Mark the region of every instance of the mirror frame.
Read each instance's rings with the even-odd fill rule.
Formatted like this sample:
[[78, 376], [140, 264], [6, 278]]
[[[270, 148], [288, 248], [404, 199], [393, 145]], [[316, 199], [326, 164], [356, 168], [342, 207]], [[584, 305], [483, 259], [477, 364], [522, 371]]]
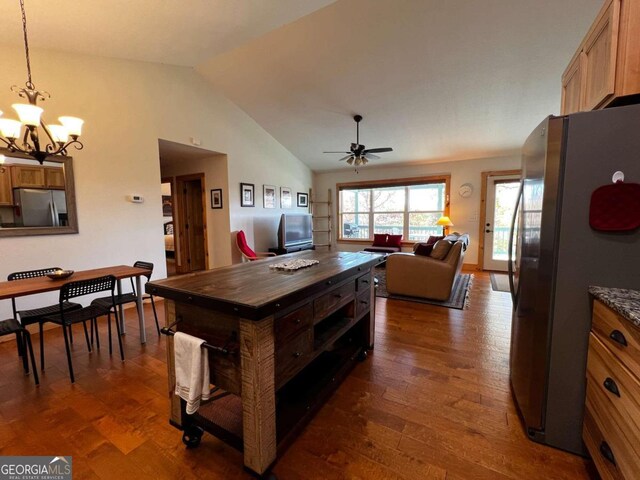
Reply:
[[[77, 234], [79, 231], [76, 205], [73, 166], [73, 158], [69, 156], [56, 155], [49, 157], [44, 161], [48, 162], [61, 163], [64, 171], [66, 199], [67, 203], [67, 215], [68, 225], [55, 227], [16, 227], [0, 228], [0, 238], [5, 237], [69, 234]], [[0, 153], [8, 157], [32, 160], [37, 163], [38, 161], [27, 155], [11, 151], [5, 148], [0, 148]]]

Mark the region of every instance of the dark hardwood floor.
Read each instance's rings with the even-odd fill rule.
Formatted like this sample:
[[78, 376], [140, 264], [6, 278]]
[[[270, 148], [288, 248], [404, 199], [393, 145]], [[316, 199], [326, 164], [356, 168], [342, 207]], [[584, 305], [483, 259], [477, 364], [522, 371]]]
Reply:
[[[462, 311], [421, 304], [377, 299], [376, 349], [367, 360], [358, 366], [273, 468], [279, 479], [585, 479], [594, 477], [590, 461], [530, 442], [525, 436], [509, 392], [508, 369], [510, 318], [510, 297], [507, 293], [492, 292], [487, 274], [476, 274], [471, 291], [470, 308]], [[164, 339], [158, 340], [150, 310], [147, 317], [147, 346], [140, 346], [135, 310], [128, 310], [125, 363], [108, 353], [105, 322], [101, 323], [102, 350], [88, 354], [80, 326], [73, 351], [76, 384], [69, 384], [63, 338], [58, 330], [45, 331], [47, 368], [41, 376], [41, 387], [35, 388], [31, 377], [23, 377], [13, 341], [0, 344], [0, 455], [73, 455], [74, 479], [96, 478], [105, 479], [223, 479], [252, 478], [242, 470], [242, 455], [206, 433], [199, 449], [186, 450], [181, 441], [181, 433], [169, 425]], [[39, 336], [32, 335], [36, 346]]]

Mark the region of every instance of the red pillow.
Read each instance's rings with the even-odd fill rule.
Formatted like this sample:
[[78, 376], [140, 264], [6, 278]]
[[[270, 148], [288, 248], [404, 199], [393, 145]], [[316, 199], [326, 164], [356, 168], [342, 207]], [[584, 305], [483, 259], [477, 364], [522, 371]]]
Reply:
[[401, 248], [402, 244], [402, 235], [388, 235], [387, 244], [388, 247], [396, 247]]
[[387, 240], [388, 234], [374, 234], [374, 237], [373, 246], [380, 247], [386, 247], [387, 245]]
[[428, 244], [420, 243], [416, 248], [414, 252], [415, 255], [430, 256], [434, 246], [434, 244]]

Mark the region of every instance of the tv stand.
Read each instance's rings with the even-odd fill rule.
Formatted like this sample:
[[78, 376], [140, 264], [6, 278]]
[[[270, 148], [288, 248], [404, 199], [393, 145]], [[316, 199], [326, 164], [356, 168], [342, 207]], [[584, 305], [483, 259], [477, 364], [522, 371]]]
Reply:
[[299, 245], [287, 247], [279, 247], [269, 248], [269, 252], [274, 253], [277, 255], [281, 255], [303, 251], [308, 250], [315, 250], [315, 245], [311, 243], [307, 244]]

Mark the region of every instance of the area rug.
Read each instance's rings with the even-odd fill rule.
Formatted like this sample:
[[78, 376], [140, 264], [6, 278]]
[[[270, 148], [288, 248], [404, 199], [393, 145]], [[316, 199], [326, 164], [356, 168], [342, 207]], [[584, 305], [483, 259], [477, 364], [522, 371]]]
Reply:
[[473, 277], [473, 274], [460, 274], [455, 281], [450, 298], [445, 301], [441, 301], [422, 298], [399, 295], [393, 294], [389, 294], [386, 287], [386, 269], [376, 268], [374, 272], [378, 282], [376, 293], [377, 296], [386, 298], [402, 300], [420, 303], [436, 305], [448, 308], [459, 309], [465, 309], [468, 305], [468, 296]]
[[490, 273], [490, 280], [493, 291], [506, 292], [510, 292], [510, 289], [508, 275], [499, 273]]

